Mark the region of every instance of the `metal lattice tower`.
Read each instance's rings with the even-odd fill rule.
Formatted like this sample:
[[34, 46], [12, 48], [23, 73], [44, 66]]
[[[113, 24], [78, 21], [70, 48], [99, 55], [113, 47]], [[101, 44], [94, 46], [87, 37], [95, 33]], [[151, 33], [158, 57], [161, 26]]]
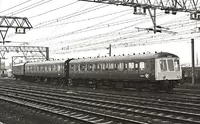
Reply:
[[4, 16], [0, 16], [0, 33], [2, 37], [2, 41], [3, 39], [2, 43], [4, 44], [5, 42], [5, 38], [9, 28], [15, 28], [15, 33], [18, 34], [25, 34], [25, 30], [27, 29], [31, 29], [32, 27], [32, 26], [28, 19], [24, 17], [14, 17]]
[[17, 52], [17, 53], [21, 52], [26, 60], [27, 57], [28, 58], [32, 58], [37, 57], [44, 58], [44, 60], [49, 60], [49, 48], [47, 47], [31, 46], [0, 46], [0, 52], [1, 58], [4, 58], [5, 54], [5, 53], [12, 52]]

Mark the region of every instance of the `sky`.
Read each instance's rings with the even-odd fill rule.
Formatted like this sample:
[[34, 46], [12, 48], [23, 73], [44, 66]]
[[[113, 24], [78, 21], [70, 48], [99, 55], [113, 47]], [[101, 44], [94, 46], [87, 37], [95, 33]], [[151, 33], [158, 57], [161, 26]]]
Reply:
[[[26, 34], [15, 34], [15, 29], [9, 29], [6, 39], [14, 42], [6, 45], [24, 45], [23, 42], [27, 43], [31, 46], [41, 46], [50, 48], [50, 58], [62, 59], [101, 56], [108, 56], [108, 48], [111, 43], [112, 55], [117, 55], [150, 52], [160, 51], [173, 53], [178, 55], [182, 64], [191, 62], [191, 39], [194, 38], [195, 44], [195, 57], [200, 54], [199, 22], [194, 20], [190, 20], [190, 16], [189, 13], [183, 12], [179, 12], [175, 15], [169, 14], [165, 14], [164, 11], [156, 10], [156, 24], [162, 27], [162, 33], [157, 33], [155, 34], [151, 31], [146, 30], [153, 27], [153, 25], [149, 13], [145, 15], [137, 15], [133, 14], [133, 8], [129, 7], [103, 4], [73, 0], [11, 0], [0, 0], [0, 15], [3, 16], [27, 17], [33, 27], [31, 30], [26, 30]], [[17, 53], [15, 53], [5, 55], [9, 61], [11, 57]]]

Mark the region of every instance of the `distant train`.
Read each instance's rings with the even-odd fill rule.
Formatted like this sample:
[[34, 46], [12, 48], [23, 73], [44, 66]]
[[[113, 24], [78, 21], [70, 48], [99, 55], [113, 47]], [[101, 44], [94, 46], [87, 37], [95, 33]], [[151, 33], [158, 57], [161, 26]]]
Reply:
[[[182, 67], [182, 83], [191, 83], [192, 81], [192, 67]], [[196, 66], [198, 67], [195, 67], [195, 81], [198, 83], [200, 83], [200, 66]]]
[[126, 88], [133, 87], [139, 90], [144, 89], [159, 90], [163, 90], [168, 91], [173, 89], [179, 82], [182, 78], [182, 72], [180, 66], [179, 57], [171, 53], [163, 52], [158, 53], [154, 53], [133, 55], [121, 56], [104, 57], [90, 58], [72, 59], [56, 61], [52, 61], [34, 62], [18, 64], [13, 66], [13, 73], [14, 77], [32, 81], [36, 81], [36, 80], [49, 82], [47, 81], [62, 83], [75, 86], [82, 85], [99, 87], [100, 86], [106, 86], [116, 88]]

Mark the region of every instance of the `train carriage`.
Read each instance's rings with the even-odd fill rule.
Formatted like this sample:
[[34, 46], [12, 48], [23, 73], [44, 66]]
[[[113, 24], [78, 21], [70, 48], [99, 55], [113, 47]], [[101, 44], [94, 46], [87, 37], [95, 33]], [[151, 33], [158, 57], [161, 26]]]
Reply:
[[32, 79], [33, 80], [38, 80], [36, 79], [43, 80], [55, 80], [59, 81], [57, 80], [64, 82], [62, 81], [66, 80], [66, 77], [68, 77], [68, 73], [67, 72], [69, 71], [65, 71], [69, 68], [67, 67], [68, 65], [68, 61], [70, 60], [61, 60], [57, 61], [47, 61], [37, 62], [27, 63], [25, 66], [25, 76]]
[[15, 78], [20, 78], [20, 79], [24, 77], [25, 71], [25, 64], [27, 63], [21, 63], [19, 64], [14, 64], [12, 67], [12, 73]]
[[100, 84], [108, 82], [113, 82], [109, 84], [114, 86], [115, 87], [120, 86], [124, 87], [129, 87], [131, 86], [140, 88], [145, 86], [149, 86], [149, 84], [151, 84], [156, 85], [154, 84], [165, 85], [170, 86], [170, 90], [174, 86], [177, 81], [181, 79], [181, 72], [178, 55], [177, 57], [176, 55], [170, 53], [162, 52], [161, 53], [149, 54], [144, 54], [124, 56], [118, 56], [108, 57], [77, 59], [71, 60], [69, 64], [69, 76], [71, 81], [79, 84], [84, 81], [96, 84]]

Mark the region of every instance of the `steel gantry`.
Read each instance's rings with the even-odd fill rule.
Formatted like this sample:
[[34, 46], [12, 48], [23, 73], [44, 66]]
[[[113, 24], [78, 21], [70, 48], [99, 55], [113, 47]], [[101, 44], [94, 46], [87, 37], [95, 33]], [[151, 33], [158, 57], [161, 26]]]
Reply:
[[196, 20], [200, 20], [200, 4], [199, 0], [78, 0], [81, 1], [94, 2], [98, 3], [111, 4], [117, 5], [128, 6], [133, 7], [133, 13], [136, 14], [146, 14], [146, 10], [148, 10], [154, 26], [154, 29], [151, 29], [155, 32], [153, 33], [160, 32], [160, 28], [156, 28], [160, 26], [157, 26], [156, 23], [156, 9], [164, 10], [166, 14], [170, 13], [175, 14], [178, 12], [176, 11], [183, 12], [190, 12], [190, 19]]
[[1, 58], [5, 58], [4, 55], [5, 57], [5, 53], [13, 52], [17, 52], [17, 53], [21, 52], [22, 53], [24, 58], [25, 58], [25, 60], [32, 58], [43, 58], [45, 60], [49, 60], [49, 47], [45, 47], [33, 46], [0, 46], [0, 52]]
[[4, 44], [5, 42], [5, 38], [9, 28], [15, 28], [15, 33], [18, 34], [25, 34], [25, 30], [27, 29], [31, 29], [32, 27], [31, 23], [29, 21], [26, 17], [14, 17], [4, 16], [0, 16], [0, 33], [2, 37], [2, 41], [3, 39], [2, 43]]

